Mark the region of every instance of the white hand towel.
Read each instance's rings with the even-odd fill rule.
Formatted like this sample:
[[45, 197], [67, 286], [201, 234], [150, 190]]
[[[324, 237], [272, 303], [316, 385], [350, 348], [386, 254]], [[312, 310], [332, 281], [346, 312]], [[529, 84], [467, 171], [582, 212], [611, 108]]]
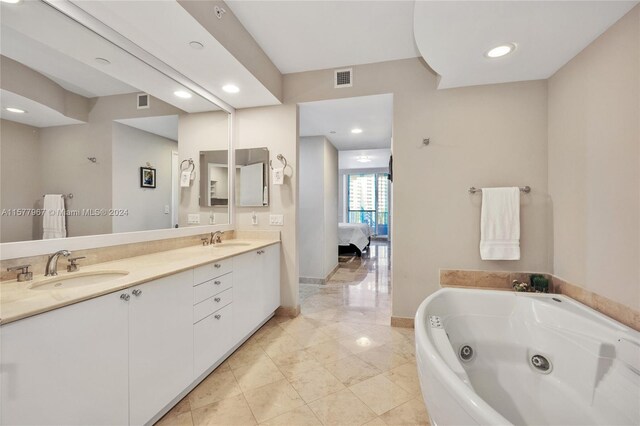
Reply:
[[180, 186], [183, 187], [189, 187], [191, 182], [190, 178], [191, 174], [190, 171], [182, 171], [180, 177]]
[[272, 170], [272, 183], [275, 185], [282, 185], [284, 182], [284, 168], [275, 168], [273, 169]]
[[508, 188], [482, 188], [481, 228], [480, 252], [482, 260], [520, 260], [520, 247], [519, 243], [520, 235], [520, 192], [518, 186]]
[[67, 237], [65, 219], [65, 210], [64, 199], [61, 194], [47, 194], [44, 198], [43, 211], [44, 209], [43, 220], [43, 239], [63, 238]]

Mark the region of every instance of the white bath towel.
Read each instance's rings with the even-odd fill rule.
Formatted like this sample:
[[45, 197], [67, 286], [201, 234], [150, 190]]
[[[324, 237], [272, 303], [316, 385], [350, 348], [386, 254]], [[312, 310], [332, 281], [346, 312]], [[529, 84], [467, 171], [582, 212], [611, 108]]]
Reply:
[[520, 260], [520, 192], [518, 187], [511, 187], [507, 188], [482, 188], [481, 228], [480, 253], [483, 260]]
[[180, 187], [189, 187], [191, 183], [191, 179], [190, 178], [191, 174], [190, 171], [186, 170], [188, 171], [182, 171], [180, 177]]
[[65, 210], [64, 199], [61, 194], [48, 194], [44, 196], [43, 214], [43, 239], [64, 238], [67, 236], [65, 220], [66, 213]]

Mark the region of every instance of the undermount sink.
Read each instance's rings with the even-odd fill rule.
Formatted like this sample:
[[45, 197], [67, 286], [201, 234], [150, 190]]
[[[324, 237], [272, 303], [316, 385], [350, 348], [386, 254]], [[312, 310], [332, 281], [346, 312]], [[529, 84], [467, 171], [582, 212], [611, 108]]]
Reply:
[[32, 284], [29, 288], [33, 290], [42, 290], [63, 289], [76, 288], [88, 285], [103, 283], [112, 280], [128, 275], [129, 272], [116, 270], [106, 270], [104, 271], [80, 272], [52, 278]]
[[216, 248], [235, 247], [249, 246], [252, 243], [242, 242], [225, 242], [221, 243], [215, 244], [211, 247]]

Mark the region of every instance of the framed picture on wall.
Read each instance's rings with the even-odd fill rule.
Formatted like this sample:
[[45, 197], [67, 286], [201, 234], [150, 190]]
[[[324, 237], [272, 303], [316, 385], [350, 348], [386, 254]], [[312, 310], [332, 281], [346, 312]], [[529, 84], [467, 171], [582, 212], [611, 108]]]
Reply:
[[156, 169], [149, 167], [140, 167], [140, 186], [144, 188], [156, 188]]

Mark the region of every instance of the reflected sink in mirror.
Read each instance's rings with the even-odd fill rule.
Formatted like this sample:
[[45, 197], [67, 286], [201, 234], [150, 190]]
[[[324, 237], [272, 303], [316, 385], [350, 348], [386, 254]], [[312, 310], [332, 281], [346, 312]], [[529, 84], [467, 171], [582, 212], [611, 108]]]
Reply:
[[251, 243], [243, 242], [222, 242], [224, 243], [219, 243], [212, 246], [214, 248], [223, 248], [240, 247], [247, 246], [251, 245]]
[[42, 290], [63, 289], [76, 288], [88, 285], [98, 284], [110, 281], [128, 275], [129, 271], [108, 270], [103, 271], [98, 271], [75, 273], [49, 279], [32, 284], [29, 288], [33, 290]]

